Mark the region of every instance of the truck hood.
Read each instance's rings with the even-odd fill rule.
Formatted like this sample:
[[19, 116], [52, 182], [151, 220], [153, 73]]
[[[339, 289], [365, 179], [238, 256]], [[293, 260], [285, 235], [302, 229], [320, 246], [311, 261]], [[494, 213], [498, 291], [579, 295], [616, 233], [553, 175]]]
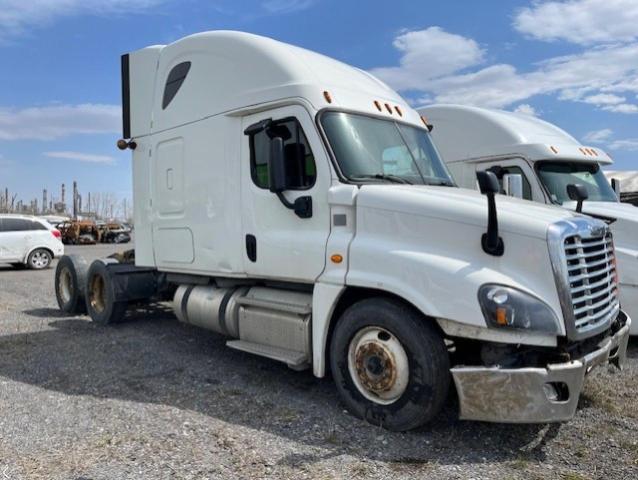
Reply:
[[[625, 246], [630, 247], [634, 250], [638, 250], [637, 244], [638, 242], [638, 207], [630, 204], [618, 202], [596, 202], [587, 200], [583, 202], [583, 213], [611, 217], [617, 220], [610, 225], [616, 246]], [[576, 202], [564, 202], [563, 207], [574, 211], [576, 207]]]
[[[486, 228], [487, 224], [487, 197], [474, 190], [451, 187], [408, 185], [366, 185], [362, 186], [357, 196], [357, 206], [389, 211], [468, 224]], [[564, 209], [509, 197], [502, 195], [496, 195], [499, 230], [517, 235], [524, 235], [545, 240], [548, 226], [558, 221], [575, 217], [577, 214]]]

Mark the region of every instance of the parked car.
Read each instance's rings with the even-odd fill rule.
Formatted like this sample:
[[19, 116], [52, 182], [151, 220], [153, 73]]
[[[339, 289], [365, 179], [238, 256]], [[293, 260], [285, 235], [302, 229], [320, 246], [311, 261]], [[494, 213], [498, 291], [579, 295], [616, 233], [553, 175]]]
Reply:
[[64, 255], [64, 245], [62, 244], [60, 231], [54, 228], [45, 220], [25, 215], [3, 214], [0, 218], [0, 262], [9, 263], [15, 266], [27, 266], [32, 269], [43, 269], [49, 267], [53, 258]]

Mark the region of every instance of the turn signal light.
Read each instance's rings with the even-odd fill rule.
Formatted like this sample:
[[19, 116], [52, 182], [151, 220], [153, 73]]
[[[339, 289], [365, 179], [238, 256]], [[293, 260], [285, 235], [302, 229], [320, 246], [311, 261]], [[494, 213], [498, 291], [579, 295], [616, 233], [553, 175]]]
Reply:
[[496, 315], [495, 316], [496, 323], [499, 325], [504, 326], [508, 325], [507, 316], [507, 309], [503, 307], [497, 307], [495, 311]]
[[342, 255], [338, 254], [333, 254], [331, 257], [331, 261], [336, 264], [338, 264], [342, 263], [343, 259]]
[[329, 92], [328, 91], [324, 91], [323, 94], [325, 99], [329, 104], [332, 103], [332, 98]]

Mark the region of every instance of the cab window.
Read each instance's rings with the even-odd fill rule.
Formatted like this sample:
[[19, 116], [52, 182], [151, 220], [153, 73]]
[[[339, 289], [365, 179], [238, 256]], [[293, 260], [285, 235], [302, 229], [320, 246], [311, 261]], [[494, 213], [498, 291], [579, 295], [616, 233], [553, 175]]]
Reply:
[[503, 182], [503, 177], [505, 174], [516, 175], [521, 175], [522, 179], [523, 195], [523, 199], [528, 200], [532, 200], [532, 192], [531, 185], [525, 174], [521, 168], [517, 166], [504, 166], [496, 165], [498, 166], [490, 167], [488, 170], [496, 174], [500, 184], [501, 188], [501, 193], [504, 193]]
[[288, 118], [273, 123], [266, 129], [249, 137], [250, 147], [251, 177], [254, 183], [260, 188], [267, 189], [269, 185], [268, 164], [271, 139], [277, 137], [282, 137], [284, 144], [284, 156], [289, 188], [293, 190], [304, 190], [313, 186], [316, 178], [316, 167], [314, 157], [308, 141], [299, 122], [293, 118]]

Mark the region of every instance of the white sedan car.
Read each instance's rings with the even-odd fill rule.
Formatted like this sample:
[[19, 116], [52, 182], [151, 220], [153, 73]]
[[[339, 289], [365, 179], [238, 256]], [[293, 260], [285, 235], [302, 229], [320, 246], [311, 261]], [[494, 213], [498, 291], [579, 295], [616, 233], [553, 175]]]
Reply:
[[60, 232], [44, 220], [36, 217], [24, 215], [2, 214], [0, 218], [0, 263], [7, 263], [17, 266], [26, 266], [33, 269], [43, 269], [49, 267], [53, 258], [64, 255], [64, 245], [62, 244]]

